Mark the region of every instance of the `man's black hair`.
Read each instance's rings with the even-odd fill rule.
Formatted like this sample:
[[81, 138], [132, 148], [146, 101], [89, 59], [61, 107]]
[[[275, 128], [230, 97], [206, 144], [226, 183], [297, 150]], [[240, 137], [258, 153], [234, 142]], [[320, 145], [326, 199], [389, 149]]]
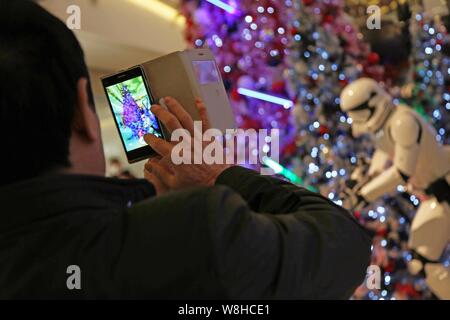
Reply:
[[[89, 78], [82, 50], [72, 31], [68, 29], [64, 23], [30, 0], [0, 0], [0, 122], [1, 160], [0, 185], [34, 177], [52, 169], [69, 166], [69, 143], [77, 99], [77, 81], [83, 77]], [[90, 99], [92, 104], [92, 93], [89, 88]]]

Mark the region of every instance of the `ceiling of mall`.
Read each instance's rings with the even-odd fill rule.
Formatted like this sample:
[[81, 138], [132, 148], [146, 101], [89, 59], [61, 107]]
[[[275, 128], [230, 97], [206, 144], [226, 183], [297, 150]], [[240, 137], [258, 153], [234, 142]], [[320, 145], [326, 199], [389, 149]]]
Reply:
[[[67, 9], [70, 5], [75, 4], [81, 8], [81, 30], [74, 30], [85, 51], [87, 63], [91, 68], [100, 71], [113, 71], [131, 66], [167, 53], [183, 49], [185, 46], [182, 34], [182, 26], [163, 18], [157, 13], [151, 12], [137, 5], [131, 0], [43, 0], [39, 2], [47, 9], [64, 21], [68, 18]], [[165, 0], [164, 2], [176, 7], [178, 0]]]

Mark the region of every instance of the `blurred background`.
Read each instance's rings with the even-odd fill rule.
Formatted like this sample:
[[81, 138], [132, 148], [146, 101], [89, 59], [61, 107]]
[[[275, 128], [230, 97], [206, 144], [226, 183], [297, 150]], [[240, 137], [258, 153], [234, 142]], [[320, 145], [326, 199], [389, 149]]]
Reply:
[[[367, 136], [356, 139], [351, 136], [351, 119], [339, 110], [339, 94], [347, 84], [361, 76], [366, 76], [377, 80], [393, 95], [395, 103], [406, 103], [436, 129], [436, 141], [449, 144], [450, 116], [449, 2], [445, 0], [191, 0], [44, 0], [38, 2], [65, 22], [69, 16], [68, 7], [74, 4], [81, 8], [81, 28], [75, 32], [85, 51], [101, 123], [109, 175], [127, 177], [142, 177], [142, 163], [128, 166], [100, 81], [100, 77], [177, 50], [208, 46], [215, 54], [239, 127], [261, 129], [277, 128], [281, 130], [280, 163], [275, 164], [277, 171], [292, 182], [322, 194], [339, 205], [343, 203], [342, 192], [353, 171], [368, 165], [375, 147]], [[411, 193], [400, 184], [395, 192], [384, 196], [363, 210], [354, 212], [355, 217], [373, 235], [372, 264], [378, 266], [382, 276], [379, 289], [374, 289], [362, 284], [354, 294], [353, 299], [387, 300], [392, 299], [437, 299], [427, 286], [423, 274], [411, 275], [406, 266], [413, 256], [407, 245], [411, 223], [424, 196]], [[253, 97], [242, 95], [239, 87], [291, 100], [291, 109]], [[450, 250], [446, 250], [439, 261], [447, 268], [450, 263]]]

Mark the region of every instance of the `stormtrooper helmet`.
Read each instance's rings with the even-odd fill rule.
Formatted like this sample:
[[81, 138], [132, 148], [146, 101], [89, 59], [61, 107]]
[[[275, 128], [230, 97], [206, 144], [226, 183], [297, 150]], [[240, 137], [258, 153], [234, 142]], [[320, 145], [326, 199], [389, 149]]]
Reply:
[[342, 111], [347, 113], [352, 120], [352, 132], [354, 137], [357, 137], [365, 133], [374, 133], [380, 129], [389, 115], [393, 106], [392, 102], [392, 98], [375, 80], [368, 78], [360, 78], [345, 87], [341, 93], [340, 102], [340, 107]]

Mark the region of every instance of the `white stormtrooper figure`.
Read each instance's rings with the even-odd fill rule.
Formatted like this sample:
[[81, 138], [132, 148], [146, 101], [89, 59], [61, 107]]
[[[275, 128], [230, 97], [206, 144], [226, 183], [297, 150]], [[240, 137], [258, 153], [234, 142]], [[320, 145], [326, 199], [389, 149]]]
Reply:
[[408, 266], [411, 273], [416, 274], [421, 272], [425, 275], [428, 286], [440, 299], [450, 299], [450, 268], [438, 262], [450, 239], [450, 147], [439, 144], [436, 140], [436, 130], [406, 105], [393, 105], [392, 97], [373, 80], [368, 78], [360, 78], [343, 89], [340, 100], [341, 108], [352, 120], [352, 132], [355, 137], [367, 132], [373, 136], [376, 149], [368, 171], [348, 193], [352, 209], [360, 209], [384, 194], [395, 191], [398, 185], [406, 185], [411, 192], [427, 195], [427, 199], [421, 202], [411, 226], [409, 245], [414, 254]]

